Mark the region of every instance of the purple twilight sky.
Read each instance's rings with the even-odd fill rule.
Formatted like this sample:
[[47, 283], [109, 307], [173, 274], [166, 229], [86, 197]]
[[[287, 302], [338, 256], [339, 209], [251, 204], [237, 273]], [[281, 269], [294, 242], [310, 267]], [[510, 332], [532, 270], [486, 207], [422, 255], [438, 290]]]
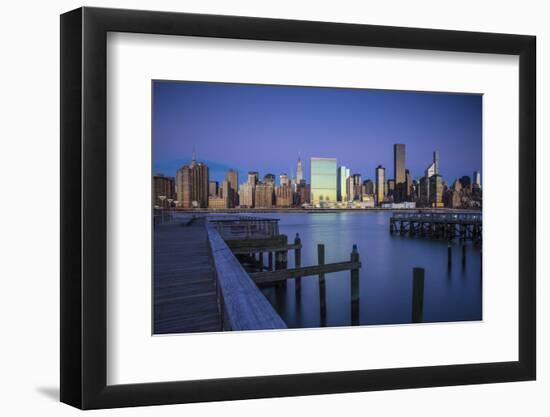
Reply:
[[440, 173], [446, 181], [451, 182], [458, 177], [482, 170], [482, 95], [329, 88], [167, 81], [153, 81], [153, 172], [173, 176], [178, 168], [188, 163], [195, 147], [198, 161], [206, 162], [210, 169], [210, 180], [222, 181], [229, 167], [239, 171], [239, 182], [245, 182], [247, 171], [258, 171], [262, 178], [266, 173], [295, 175], [297, 157], [301, 155], [305, 178], [309, 184], [309, 157], [336, 157], [338, 165], [349, 167], [352, 174], [359, 173], [363, 179], [374, 178], [375, 167], [380, 164], [386, 168], [386, 178], [393, 178], [393, 143], [406, 144], [406, 165], [415, 179], [421, 177], [432, 159], [432, 152], [438, 149], [440, 156]]

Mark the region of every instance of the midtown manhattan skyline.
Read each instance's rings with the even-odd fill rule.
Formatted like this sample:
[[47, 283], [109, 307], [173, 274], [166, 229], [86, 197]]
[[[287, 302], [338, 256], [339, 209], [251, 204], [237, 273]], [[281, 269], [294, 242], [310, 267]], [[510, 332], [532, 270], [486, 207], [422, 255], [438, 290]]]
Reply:
[[339, 165], [344, 165], [365, 178], [374, 178], [374, 171], [377, 165], [386, 166], [388, 179], [393, 177], [393, 143], [404, 143], [407, 149], [406, 166], [414, 178], [420, 178], [430, 163], [432, 151], [439, 150], [443, 176], [449, 181], [482, 170], [482, 99], [480, 95], [323, 88], [209, 83], [154, 81], [153, 89], [153, 171], [170, 175], [190, 161], [194, 149], [198, 159], [209, 166], [211, 180], [222, 181], [228, 170], [233, 167], [243, 179], [248, 171], [259, 171], [263, 175], [269, 173], [295, 175], [296, 161], [299, 155], [303, 162], [304, 178], [310, 178], [309, 158], [314, 157], [336, 157]]

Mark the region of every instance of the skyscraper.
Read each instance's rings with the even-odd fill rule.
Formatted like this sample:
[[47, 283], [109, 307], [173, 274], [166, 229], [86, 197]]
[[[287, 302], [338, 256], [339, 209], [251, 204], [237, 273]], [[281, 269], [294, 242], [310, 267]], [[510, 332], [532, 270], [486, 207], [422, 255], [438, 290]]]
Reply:
[[435, 174], [429, 178], [429, 199], [432, 207], [443, 207], [443, 184], [441, 175]]
[[296, 173], [296, 182], [298, 185], [303, 178], [303, 174], [302, 163], [299, 155], [298, 157]]
[[191, 194], [191, 169], [187, 164], [176, 171], [176, 188], [177, 200], [179, 201], [179, 205], [184, 208], [190, 208], [192, 207], [191, 203], [192, 199]]
[[395, 193], [395, 180], [393, 179], [388, 179], [386, 182], [386, 191], [385, 196], [393, 198]]
[[205, 208], [208, 206], [209, 177], [209, 170], [207, 166], [203, 163], [197, 163], [192, 169], [192, 194], [192, 206], [196, 200], [198, 207]]
[[376, 194], [376, 201], [377, 205], [381, 205], [385, 198], [385, 168], [380, 165], [376, 168], [375, 172]]
[[258, 183], [259, 179], [259, 175], [258, 172], [255, 171], [252, 171], [248, 172], [248, 174], [247, 183], [253, 186], [254, 186]]
[[471, 187], [471, 178], [468, 176], [462, 176], [459, 180], [461, 184], [464, 189], [467, 189]]
[[208, 207], [209, 183], [209, 168], [203, 163], [197, 163], [195, 153], [193, 151], [193, 158], [190, 165], [185, 165], [176, 172], [176, 190], [177, 198], [181, 207], [186, 208], [199, 207], [204, 208]]
[[218, 195], [219, 184], [218, 181], [209, 181], [209, 196], [213, 197], [217, 197]]
[[232, 187], [230, 182], [227, 179], [223, 181], [222, 186], [222, 198], [224, 199], [226, 208], [231, 208], [235, 207], [234, 202], [235, 200], [234, 191]]
[[292, 190], [289, 182], [288, 181], [276, 188], [276, 207], [288, 207], [292, 206], [293, 200]]
[[275, 185], [275, 175], [270, 173], [269, 173], [265, 175], [264, 174], [263, 182], [268, 184]]
[[430, 203], [430, 178], [431, 177], [425, 176], [420, 179], [419, 184], [419, 201], [421, 206], [428, 206]]
[[405, 144], [394, 144], [394, 177], [396, 184], [405, 182]]
[[394, 144], [394, 176], [395, 184], [394, 201], [399, 202], [406, 200], [406, 190], [405, 155], [405, 144]]
[[273, 204], [274, 187], [272, 183], [258, 183], [255, 188], [255, 197], [254, 195], [255, 203], [255, 208], [272, 208]]
[[368, 179], [363, 182], [364, 194], [367, 195], [374, 195], [375, 193], [375, 185], [372, 180]]
[[253, 208], [255, 203], [254, 199], [255, 187], [255, 183], [254, 185], [249, 182], [247, 182], [240, 185], [239, 190], [239, 206], [242, 207]]
[[176, 199], [175, 186], [175, 181], [173, 177], [165, 177], [163, 173], [159, 173], [153, 177], [153, 198], [152, 205], [155, 206], [165, 207], [169, 207], [168, 199], [174, 200]]
[[405, 182], [405, 194], [406, 200], [409, 200], [409, 198], [411, 195], [413, 184], [412, 176], [411, 175], [408, 169], [406, 169]]
[[432, 162], [425, 171], [425, 176], [429, 178], [433, 175], [441, 173], [439, 171], [439, 152], [434, 150], [433, 154], [433, 158]]
[[297, 185], [297, 204], [300, 205], [308, 203], [310, 203], [310, 185], [305, 183], [307, 182], [303, 178]]
[[347, 188], [347, 180], [350, 175], [350, 170], [344, 166], [338, 167], [337, 176], [337, 201], [343, 202], [348, 201]]
[[353, 174], [351, 177], [351, 200], [354, 201], [362, 201], [362, 186], [361, 175], [359, 174]]
[[324, 158], [312, 157], [310, 161], [311, 165], [311, 198], [313, 203], [318, 203], [322, 201], [328, 201], [337, 202], [337, 162], [336, 158]]
[[[231, 201], [229, 201], [230, 207], [236, 207], [238, 204], [238, 171], [231, 169], [226, 173], [226, 180], [228, 183], [229, 191], [229, 197]], [[225, 193], [224, 196], [225, 198]]]
[[280, 184], [281, 186], [286, 185], [290, 186], [290, 182], [287, 174], [285, 173], [281, 174], [280, 175]]

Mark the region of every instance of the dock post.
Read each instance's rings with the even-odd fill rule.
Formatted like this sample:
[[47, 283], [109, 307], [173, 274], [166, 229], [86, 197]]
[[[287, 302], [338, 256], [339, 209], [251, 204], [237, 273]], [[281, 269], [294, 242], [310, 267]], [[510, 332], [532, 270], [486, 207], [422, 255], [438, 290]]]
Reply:
[[419, 268], [415, 267], [413, 270], [413, 280], [412, 303], [412, 323], [421, 323], [423, 320], [423, 309], [424, 287], [424, 277], [425, 273], [424, 268]]
[[452, 246], [450, 241], [449, 241], [447, 250], [448, 260], [448, 265], [447, 263], [448, 269], [451, 269], [452, 263]]
[[[282, 250], [282, 255], [283, 269], [286, 269], [288, 264], [288, 248], [283, 251]], [[287, 247], [288, 245], [288, 238], [286, 235], [282, 235], [282, 242], [284, 247]]]
[[[280, 252], [281, 258], [281, 269], [286, 269], [288, 265], [288, 249], [284, 249], [286, 250]], [[282, 235], [282, 243], [284, 247], [288, 247], [288, 238], [286, 235]], [[284, 288], [288, 287], [287, 286], [287, 280], [280, 281], [280, 285]]]
[[[320, 309], [320, 326], [325, 328], [326, 324], [326, 292], [325, 273], [321, 273], [319, 276], [319, 287]], [[324, 244], [318, 244], [318, 265], [325, 265], [325, 248]]]
[[[295, 266], [297, 268], [301, 267], [301, 240], [299, 234], [297, 232], [294, 241], [294, 243], [296, 246], [294, 250]], [[297, 300], [299, 300], [301, 296], [301, 277], [296, 277], [295, 280], [295, 295]]]
[[269, 271], [272, 271], [273, 269], [273, 253], [274, 252], [270, 251], [268, 253], [268, 267]]
[[462, 247], [462, 266], [464, 267], [466, 263], [466, 244], [467, 243], [463, 242]]
[[[359, 297], [360, 299], [359, 290], [359, 269], [351, 269], [351, 308], [352, 326], [359, 325]], [[350, 262], [359, 262], [359, 255], [356, 244], [354, 244], [350, 257]]]

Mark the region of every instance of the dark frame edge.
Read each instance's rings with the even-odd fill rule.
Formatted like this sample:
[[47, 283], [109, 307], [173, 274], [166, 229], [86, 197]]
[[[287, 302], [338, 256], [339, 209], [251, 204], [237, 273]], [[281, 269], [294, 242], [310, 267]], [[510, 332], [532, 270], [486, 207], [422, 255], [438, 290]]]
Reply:
[[82, 85], [82, 47], [83, 43], [82, 32], [82, 9], [76, 9], [60, 16], [60, 159], [61, 163], [60, 178], [61, 191], [60, 196], [60, 258], [60, 401], [81, 409], [83, 384], [82, 365], [82, 341], [81, 337], [82, 299], [78, 296], [82, 290], [81, 268], [82, 264], [81, 247], [81, 200], [82, 192], [81, 181]]
[[519, 183], [519, 290], [519, 360], [530, 380], [536, 380], [536, 284], [536, 191], [537, 166], [536, 153], [536, 36], [526, 36], [519, 57], [519, 170], [520, 174]]

